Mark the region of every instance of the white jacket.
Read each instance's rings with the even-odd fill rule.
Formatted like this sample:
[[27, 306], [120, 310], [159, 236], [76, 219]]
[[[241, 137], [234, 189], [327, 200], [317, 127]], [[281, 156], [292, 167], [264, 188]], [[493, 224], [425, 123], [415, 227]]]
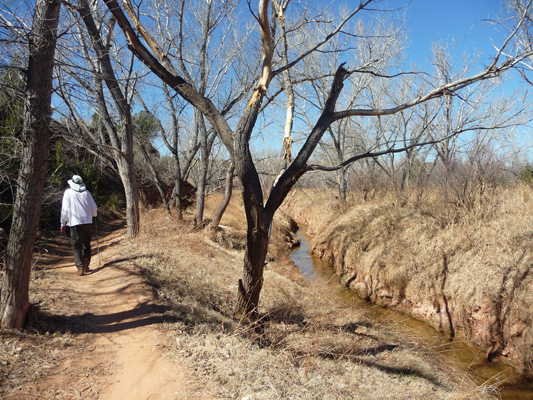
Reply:
[[62, 202], [61, 216], [60, 218], [61, 226], [67, 225], [68, 226], [73, 226], [92, 223], [92, 217], [97, 217], [97, 207], [92, 196], [88, 190], [78, 192], [70, 188], [65, 190]]

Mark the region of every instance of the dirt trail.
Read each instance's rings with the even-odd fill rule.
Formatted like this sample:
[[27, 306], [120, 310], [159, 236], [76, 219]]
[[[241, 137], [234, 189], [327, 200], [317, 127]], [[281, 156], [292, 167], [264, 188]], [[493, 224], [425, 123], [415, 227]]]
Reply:
[[66, 357], [60, 374], [50, 377], [36, 388], [39, 396], [58, 398], [90, 398], [103, 400], [128, 399], [182, 399], [191, 397], [189, 375], [185, 369], [165, 356], [166, 335], [159, 327], [163, 320], [164, 307], [157, 304], [148, 286], [143, 282], [138, 269], [123, 251], [120, 241], [125, 238], [125, 231], [121, 229], [104, 237], [99, 240], [101, 264], [98, 257], [96, 243], [93, 239], [94, 252], [90, 267], [92, 271], [83, 276], [78, 276], [72, 260], [67, 254], [57, 263], [48, 266], [46, 273], [54, 274], [55, 287], [51, 290], [46, 302], [55, 304], [55, 314], [61, 314], [62, 307], [70, 329], [78, 337], [82, 337], [87, 345]]

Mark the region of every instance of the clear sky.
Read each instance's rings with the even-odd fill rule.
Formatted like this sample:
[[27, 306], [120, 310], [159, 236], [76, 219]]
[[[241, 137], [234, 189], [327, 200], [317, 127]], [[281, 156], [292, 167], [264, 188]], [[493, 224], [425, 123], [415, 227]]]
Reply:
[[413, 0], [407, 8], [407, 27], [410, 31], [410, 45], [407, 52], [409, 61], [421, 64], [431, 57], [431, 44], [438, 41], [447, 42], [453, 41], [458, 44], [456, 57], [460, 57], [463, 52], [483, 51], [482, 61], [495, 52], [490, 39], [494, 38], [496, 44], [502, 43], [505, 32], [486, 20], [497, 19], [500, 12], [500, 0]]
[[[492, 50], [490, 37], [495, 35], [497, 27], [486, 21], [490, 19], [495, 20], [499, 17], [501, 6], [501, 0], [381, 0], [367, 6], [371, 9], [397, 10], [406, 14], [407, 23], [405, 27], [409, 32], [410, 41], [408, 55], [408, 59], [417, 63], [424, 61], [431, 56], [431, 44], [440, 40], [444, 42], [452, 39], [461, 43], [458, 50], [472, 49]], [[359, 4], [359, 0], [340, 0], [340, 3], [349, 9], [353, 9]], [[324, 4], [330, 4], [332, 0], [319, 0]]]

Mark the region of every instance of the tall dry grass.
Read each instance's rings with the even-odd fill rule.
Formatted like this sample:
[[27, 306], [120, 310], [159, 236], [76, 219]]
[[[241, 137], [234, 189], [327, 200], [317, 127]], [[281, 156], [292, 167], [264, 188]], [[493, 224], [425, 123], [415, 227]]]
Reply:
[[[201, 231], [165, 218], [163, 210], [146, 211], [142, 217], [142, 230], [138, 239], [129, 246], [128, 250], [160, 297], [167, 300], [172, 310], [165, 325], [172, 342], [171, 356], [193, 369], [205, 386], [204, 391], [216, 398], [260, 399], [458, 399], [470, 392], [472, 399], [486, 399], [494, 397], [476, 389], [475, 385], [464, 380], [463, 371], [457, 371], [437, 356], [425, 350], [413, 340], [404, 337], [385, 321], [373, 320], [362, 310], [337, 300], [327, 288], [304, 283], [283, 247], [291, 220], [282, 216], [276, 220], [266, 269], [260, 309], [261, 320], [254, 326], [243, 325], [232, 315], [238, 280], [241, 276], [245, 227], [241, 200], [235, 195], [222, 221], [223, 228], [217, 232]], [[207, 203], [207, 217], [218, 204], [218, 196], [211, 196]]]
[[363, 297], [398, 308], [430, 321], [435, 327], [471, 340], [487, 348], [489, 357], [499, 355], [525, 371], [533, 372], [533, 273], [533, 187], [526, 185], [518, 185], [511, 187], [481, 187], [467, 196], [458, 197], [437, 189], [426, 191], [381, 191], [365, 197], [355, 194], [352, 203], [341, 209], [329, 192], [297, 192], [288, 204], [289, 212], [308, 223], [311, 232], [315, 234], [314, 245], [317, 252], [332, 259], [345, 283], [359, 292]]

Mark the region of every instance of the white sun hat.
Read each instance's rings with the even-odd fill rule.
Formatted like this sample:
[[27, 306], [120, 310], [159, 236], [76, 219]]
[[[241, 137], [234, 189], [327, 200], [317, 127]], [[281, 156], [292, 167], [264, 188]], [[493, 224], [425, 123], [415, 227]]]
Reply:
[[82, 179], [79, 175], [73, 175], [72, 179], [68, 181], [69, 186], [74, 190], [80, 192], [84, 191], [86, 190], [86, 186]]

